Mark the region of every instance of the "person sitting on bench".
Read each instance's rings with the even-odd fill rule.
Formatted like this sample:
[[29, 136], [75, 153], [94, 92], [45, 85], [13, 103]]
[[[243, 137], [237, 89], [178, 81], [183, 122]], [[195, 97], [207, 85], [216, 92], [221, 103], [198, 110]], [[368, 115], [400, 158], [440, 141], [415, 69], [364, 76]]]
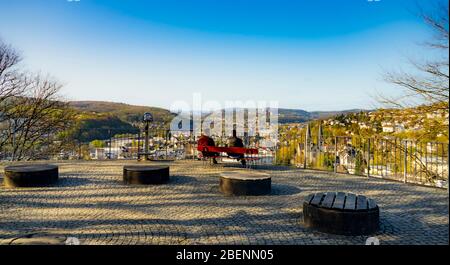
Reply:
[[[235, 135], [237, 135], [236, 130], [233, 130], [233, 136], [228, 139], [228, 147], [244, 147], [244, 145], [242, 139], [239, 138]], [[234, 158], [241, 162], [241, 163], [244, 167], [246, 164], [246, 162], [244, 158], [244, 155], [242, 154], [227, 153], [228, 156]]]
[[[198, 140], [197, 142], [198, 146], [215, 146], [215, 144], [214, 140], [210, 137], [204, 134], [202, 134]], [[212, 157], [212, 160], [214, 164], [217, 164], [217, 160], [216, 160], [215, 156], [219, 156], [219, 153], [201, 151], [203, 157]]]

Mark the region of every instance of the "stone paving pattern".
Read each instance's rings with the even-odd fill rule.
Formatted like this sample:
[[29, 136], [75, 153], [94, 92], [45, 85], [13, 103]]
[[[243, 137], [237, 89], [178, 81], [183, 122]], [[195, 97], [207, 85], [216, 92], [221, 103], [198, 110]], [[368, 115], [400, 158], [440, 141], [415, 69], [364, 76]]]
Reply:
[[[341, 191], [362, 194], [374, 199], [380, 207], [381, 230], [372, 236], [378, 237], [381, 244], [448, 244], [449, 217], [448, 212], [448, 190], [404, 184], [380, 179], [311, 171], [282, 167], [264, 167], [256, 170], [270, 174], [272, 178], [272, 193], [266, 196], [248, 197], [228, 197], [219, 193], [218, 188], [220, 172], [236, 169], [238, 165], [206, 165], [199, 161], [178, 161], [170, 163], [171, 179], [170, 184], [151, 186], [127, 186], [122, 183], [122, 168], [124, 164], [138, 164], [128, 161], [54, 162], [59, 165], [60, 177], [58, 185], [53, 187], [8, 189], [0, 185], [0, 244], [9, 244], [13, 239], [39, 233], [47, 235], [78, 237], [82, 244], [112, 244], [116, 245], [131, 244], [349, 244], [358, 245], [365, 244], [366, 236], [344, 236], [321, 233], [305, 228], [302, 223], [302, 201], [310, 193], [329, 191]], [[0, 165], [1, 173], [4, 165]]]

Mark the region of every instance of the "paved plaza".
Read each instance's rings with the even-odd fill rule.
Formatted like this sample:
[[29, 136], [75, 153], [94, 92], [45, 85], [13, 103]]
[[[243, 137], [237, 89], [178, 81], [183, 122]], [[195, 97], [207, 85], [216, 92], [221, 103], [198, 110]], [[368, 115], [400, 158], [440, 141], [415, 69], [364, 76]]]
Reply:
[[[53, 187], [8, 189], [0, 186], [0, 244], [10, 244], [35, 235], [51, 238], [77, 237], [84, 244], [253, 244], [365, 244], [367, 236], [344, 236], [321, 233], [305, 228], [302, 223], [302, 202], [307, 195], [317, 192], [334, 191], [350, 192], [365, 195], [374, 199], [380, 207], [381, 230], [375, 235], [382, 244], [448, 244], [449, 219], [448, 214], [448, 190], [404, 184], [380, 179], [311, 171], [284, 167], [260, 167], [258, 171], [268, 173], [272, 178], [272, 193], [266, 196], [228, 197], [219, 193], [219, 175], [225, 170], [245, 170], [232, 165], [220, 165], [208, 166], [199, 161], [178, 161], [170, 163], [171, 182], [165, 185], [131, 186], [122, 184], [122, 165], [137, 163], [129, 161], [54, 162], [59, 166], [60, 176], [59, 184]], [[1, 173], [4, 165], [0, 165]]]

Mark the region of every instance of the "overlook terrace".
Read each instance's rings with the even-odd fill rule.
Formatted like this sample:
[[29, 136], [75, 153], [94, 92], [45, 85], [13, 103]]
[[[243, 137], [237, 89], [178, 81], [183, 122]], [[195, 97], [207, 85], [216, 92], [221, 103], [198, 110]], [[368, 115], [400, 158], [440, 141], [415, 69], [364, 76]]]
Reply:
[[41, 188], [13, 189], [0, 188], [0, 244], [8, 244], [18, 238], [37, 233], [54, 236], [61, 235], [80, 238], [81, 244], [349, 244], [358, 245], [365, 244], [366, 236], [343, 236], [321, 233], [304, 227], [302, 221], [302, 202], [307, 195], [317, 192], [330, 191], [339, 191], [363, 194], [374, 199], [380, 207], [381, 230], [375, 235], [383, 245], [394, 244], [448, 244], [448, 194], [446, 190], [405, 184], [374, 178], [314, 171], [277, 166], [261, 166], [255, 170], [267, 173], [272, 177], [272, 193], [266, 196], [248, 197], [227, 197], [218, 192], [218, 178], [221, 172], [236, 168], [236, 164], [222, 164], [214, 166], [206, 166], [201, 161], [181, 160], [170, 163], [171, 181], [168, 185], [148, 186], [126, 186], [121, 182], [122, 166], [139, 162], [117, 160], [99, 161], [52, 161], [60, 167], [60, 179], [57, 186]]

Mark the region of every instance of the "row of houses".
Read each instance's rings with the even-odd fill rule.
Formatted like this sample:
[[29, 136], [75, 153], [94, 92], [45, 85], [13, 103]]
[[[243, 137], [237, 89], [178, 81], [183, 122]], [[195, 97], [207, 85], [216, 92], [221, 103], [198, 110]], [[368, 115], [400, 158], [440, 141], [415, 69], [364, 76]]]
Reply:
[[[444, 125], [448, 125], [448, 120], [449, 116], [448, 111], [438, 110], [430, 113], [422, 114], [400, 110], [386, 112], [371, 112], [361, 113], [341, 119], [331, 118], [323, 121], [323, 125], [338, 126], [344, 127], [351, 124], [357, 125], [361, 129], [372, 130], [376, 131], [378, 129], [374, 127], [380, 120], [381, 122], [381, 128], [383, 133], [395, 133], [409, 131], [418, 131], [422, 129], [425, 121], [430, 120], [442, 122]], [[364, 121], [360, 121], [362, 117]]]

